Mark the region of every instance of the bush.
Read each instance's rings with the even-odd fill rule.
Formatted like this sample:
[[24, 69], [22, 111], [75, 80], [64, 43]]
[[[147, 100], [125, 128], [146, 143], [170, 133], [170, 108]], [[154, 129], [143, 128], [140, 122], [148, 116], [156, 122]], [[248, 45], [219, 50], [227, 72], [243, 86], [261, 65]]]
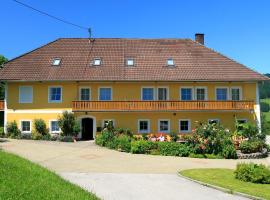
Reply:
[[264, 146], [264, 142], [260, 140], [256, 139], [258, 140], [251, 140], [245, 141], [240, 144], [239, 149], [240, 149], [242, 153], [252, 153], [261, 152]]
[[174, 142], [159, 142], [158, 144], [158, 148], [160, 152], [161, 155], [170, 156], [178, 156], [185, 157], [189, 155], [190, 151], [189, 147], [187, 145]]
[[95, 143], [98, 145], [103, 146], [107, 146], [106, 144], [114, 139], [114, 135], [113, 133], [109, 131], [104, 129], [100, 134], [96, 136]]
[[172, 132], [170, 133], [171, 141], [176, 142], [179, 138], [178, 134], [174, 132]]
[[270, 135], [270, 121], [267, 121], [266, 117], [262, 112], [261, 118], [262, 122], [261, 126], [261, 130], [264, 135]]
[[42, 140], [45, 140], [50, 141], [51, 139], [51, 135], [49, 134], [45, 135], [43, 135], [42, 138]]
[[16, 138], [20, 137], [21, 133], [19, 129], [18, 128], [16, 121], [12, 121], [14, 122], [8, 122], [7, 125], [7, 136], [12, 138]]
[[236, 159], [237, 157], [236, 149], [235, 149], [234, 145], [227, 145], [225, 146], [224, 146], [222, 151], [221, 154], [224, 158], [229, 159]]
[[260, 102], [260, 107], [262, 112], [269, 112], [270, 110], [270, 105], [268, 103], [264, 102]]
[[31, 135], [32, 139], [35, 140], [41, 140], [42, 139], [42, 135], [39, 133], [35, 131], [33, 131]]
[[269, 184], [270, 182], [270, 172], [269, 168], [264, 165], [260, 164], [260, 165], [252, 163], [247, 164], [245, 163], [240, 163], [242, 164], [237, 164], [237, 167], [234, 173], [236, 178], [243, 181], [248, 182], [256, 183]]
[[252, 139], [256, 139], [265, 140], [266, 136], [263, 132], [261, 133], [260, 133], [258, 128], [255, 124], [249, 123], [238, 123], [236, 119], [236, 125], [235, 123], [236, 128], [236, 132], [235, 134], [239, 136], [242, 136], [250, 140]]
[[0, 138], [3, 137], [1, 138], [5, 137], [4, 128], [2, 127], [0, 127]]
[[46, 124], [44, 120], [42, 119], [35, 119], [34, 121], [34, 125], [36, 132], [42, 135], [42, 136], [50, 134], [49, 133], [49, 132], [47, 128], [46, 129]]
[[59, 138], [59, 141], [64, 142], [73, 142], [73, 136], [59, 136], [58, 140]]
[[27, 133], [22, 133], [19, 138], [20, 139], [26, 139], [27, 140], [32, 139], [32, 138], [31, 134]]
[[115, 137], [113, 137], [105, 143], [106, 144], [104, 145], [110, 149], [117, 149], [118, 143], [117, 138]]
[[117, 128], [116, 130], [115, 128], [114, 134], [117, 135], [126, 135], [130, 137], [133, 137], [133, 133], [130, 129], [126, 128]]
[[80, 127], [78, 122], [76, 121], [75, 116], [73, 113], [70, 113], [66, 111], [64, 111], [62, 115], [63, 116], [60, 116], [58, 120], [58, 124], [64, 136], [77, 136], [80, 131]]
[[118, 150], [126, 152], [130, 152], [131, 148], [131, 138], [129, 136], [125, 135], [121, 135], [116, 138], [117, 144], [117, 148]]
[[137, 141], [132, 141], [131, 144], [131, 153], [140, 154], [150, 153], [151, 150], [156, 149], [157, 149], [158, 145], [156, 142], [147, 141], [143, 140], [139, 140]]

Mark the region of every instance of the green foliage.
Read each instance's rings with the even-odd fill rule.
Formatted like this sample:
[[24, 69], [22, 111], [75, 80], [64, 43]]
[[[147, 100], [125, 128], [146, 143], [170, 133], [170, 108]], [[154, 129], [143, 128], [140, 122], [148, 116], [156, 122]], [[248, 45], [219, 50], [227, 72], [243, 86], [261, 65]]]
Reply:
[[33, 131], [31, 134], [31, 138], [34, 140], [41, 140], [42, 139], [42, 135], [36, 131]]
[[116, 138], [117, 148], [118, 150], [126, 152], [130, 152], [131, 148], [131, 138], [129, 136], [125, 135], [121, 135]]
[[260, 102], [260, 107], [262, 112], [269, 112], [270, 110], [270, 105], [266, 102]]
[[114, 130], [114, 134], [117, 135], [125, 135], [129, 137], [133, 137], [133, 133], [130, 129], [126, 128], [118, 128]]
[[142, 135], [142, 139], [144, 140], [148, 140], [148, 134], [146, 133], [142, 133], [144, 134], [140, 134]]
[[73, 141], [73, 136], [69, 135], [65, 136], [59, 136], [58, 139], [59, 141], [64, 142], [73, 142], [74, 140]]
[[64, 111], [62, 115], [58, 119], [58, 124], [61, 129], [62, 132], [64, 136], [77, 136], [80, 131], [80, 129], [78, 123], [75, 118], [74, 114], [66, 111]]
[[171, 132], [170, 135], [172, 141], [175, 142], [179, 139], [179, 137], [177, 133], [173, 132]]
[[262, 123], [261, 128], [262, 134], [266, 135], [270, 135], [270, 121], [268, 121], [266, 120], [266, 116], [263, 114], [262, 113], [261, 119]]
[[4, 128], [2, 127], [0, 127], [0, 138], [3, 137], [5, 137]]
[[35, 119], [34, 121], [34, 125], [36, 132], [42, 135], [42, 136], [50, 134], [49, 133], [49, 132], [47, 128], [46, 129], [46, 124], [44, 120], [42, 119]]
[[239, 149], [240, 149], [242, 153], [252, 153], [261, 152], [264, 146], [264, 142], [263, 141], [258, 139], [253, 139], [255, 140], [249, 140], [245, 141], [240, 144]]
[[179, 143], [173, 142], [159, 142], [158, 144], [158, 148], [161, 155], [170, 156], [178, 156], [185, 157], [189, 155], [190, 151], [189, 147], [187, 145]]
[[[260, 84], [259, 85], [260, 97], [261, 99], [270, 98], [270, 82], [266, 81]], [[270, 74], [265, 74], [265, 76], [270, 77]]]
[[103, 146], [107, 146], [107, 143], [115, 139], [113, 138], [115, 137], [113, 133], [105, 129], [98, 135], [97, 134], [95, 141], [97, 145]]
[[264, 133], [259, 133], [259, 129], [258, 128], [255, 124], [249, 123], [238, 123], [236, 119], [235, 126], [236, 126], [236, 130], [235, 134], [239, 136], [242, 136], [248, 139], [258, 139], [265, 140], [265, 136], [266, 137]]
[[[4, 84], [0, 82], [0, 100], [3, 100], [4, 98], [5, 89], [4, 88]], [[2, 55], [0, 55], [0, 69], [1, 69], [4, 63], [8, 61], [9, 60]]]
[[236, 149], [235, 148], [233, 144], [229, 144], [224, 146], [223, 145], [222, 153], [221, 151], [220, 155], [227, 159], [236, 159], [237, 157]]
[[159, 148], [158, 147], [158, 146], [156, 142], [147, 141], [143, 140], [140, 140], [136, 141], [132, 141], [131, 144], [131, 153], [138, 154], [143, 154], [150, 153], [151, 150]]
[[20, 137], [21, 133], [22, 132], [18, 129], [17, 122], [15, 121], [11, 122], [8, 122], [7, 125], [7, 136], [12, 138], [16, 138]]
[[206, 159], [204, 158], [211, 159], [223, 159], [224, 157], [220, 155], [210, 154], [200, 154], [190, 153], [189, 156], [191, 158], [202, 158]]
[[260, 164], [250, 163], [249, 164], [245, 163], [239, 163], [241, 164], [237, 164], [237, 167], [234, 173], [235, 174], [235, 178], [246, 182], [258, 183], [265, 184], [270, 184], [270, 169], [264, 165]]

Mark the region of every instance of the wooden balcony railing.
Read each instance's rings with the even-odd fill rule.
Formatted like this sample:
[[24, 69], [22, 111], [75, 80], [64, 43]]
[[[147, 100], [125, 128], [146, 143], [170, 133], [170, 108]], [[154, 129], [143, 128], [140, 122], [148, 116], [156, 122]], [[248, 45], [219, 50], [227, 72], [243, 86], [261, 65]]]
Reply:
[[2, 100], [0, 100], [0, 111], [4, 110], [5, 106], [5, 102]]
[[175, 111], [196, 110], [253, 110], [255, 105], [254, 101], [73, 101], [73, 105], [72, 107], [73, 111]]

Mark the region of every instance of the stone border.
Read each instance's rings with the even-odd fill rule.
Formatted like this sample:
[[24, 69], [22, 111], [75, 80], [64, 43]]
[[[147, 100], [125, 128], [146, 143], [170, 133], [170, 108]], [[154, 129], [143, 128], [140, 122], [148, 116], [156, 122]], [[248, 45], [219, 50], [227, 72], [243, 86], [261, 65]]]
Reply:
[[241, 151], [239, 150], [237, 150], [237, 155], [238, 159], [251, 159], [264, 158], [268, 156], [268, 152], [266, 148], [265, 147], [262, 151], [262, 152], [251, 153], [249, 154], [241, 153]]
[[225, 193], [227, 193], [238, 196], [247, 198], [255, 200], [265, 200], [265, 199], [247, 194], [235, 191], [229, 189], [214, 185], [210, 184], [200, 181], [187, 177], [181, 174], [181, 171], [180, 171], [176, 174], [180, 177], [185, 179], [199, 184], [207, 187], [215, 189], [221, 191]]

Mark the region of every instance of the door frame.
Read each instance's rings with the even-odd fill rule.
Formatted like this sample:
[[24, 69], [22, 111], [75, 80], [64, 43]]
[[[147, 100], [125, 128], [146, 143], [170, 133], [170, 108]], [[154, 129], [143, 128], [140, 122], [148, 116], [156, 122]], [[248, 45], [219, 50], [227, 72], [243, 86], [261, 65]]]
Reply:
[[80, 126], [80, 131], [78, 135], [79, 138], [82, 138], [82, 119], [87, 118], [91, 118], [93, 121], [93, 137], [95, 140], [96, 132], [96, 118], [94, 116], [88, 115], [81, 115], [83, 116], [78, 116], [77, 119], [79, 120]]

